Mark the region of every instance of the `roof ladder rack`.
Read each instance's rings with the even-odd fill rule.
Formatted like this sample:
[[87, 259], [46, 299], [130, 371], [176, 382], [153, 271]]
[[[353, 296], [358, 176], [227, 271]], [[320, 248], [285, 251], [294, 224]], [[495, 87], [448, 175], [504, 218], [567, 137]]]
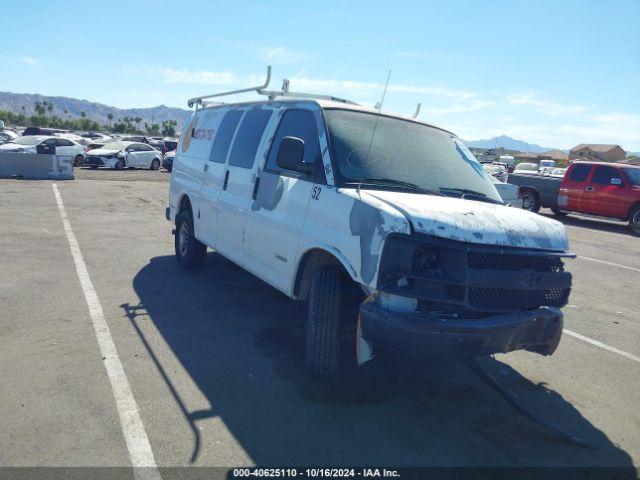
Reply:
[[343, 103], [356, 105], [356, 103], [349, 100], [328, 95], [319, 95], [306, 93], [290, 92], [289, 87], [289, 80], [284, 78], [283, 82], [282, 89], [278, 91], [272, 91], [266, 90], [270, 82], [271, 76], [271, 66], [267, 66], [267, 73], [265, 81], [262, 85], [236, 90], [211, 94], [192, 98], [188, 100], [188, 107], [209, 105], [220, 102], [209, 102], [205, 100], [213, 98], [251, 92], [255, 92], [261, 95], [267, 96], [271, 101], [279, 97], [291, 97], [328, 100]]

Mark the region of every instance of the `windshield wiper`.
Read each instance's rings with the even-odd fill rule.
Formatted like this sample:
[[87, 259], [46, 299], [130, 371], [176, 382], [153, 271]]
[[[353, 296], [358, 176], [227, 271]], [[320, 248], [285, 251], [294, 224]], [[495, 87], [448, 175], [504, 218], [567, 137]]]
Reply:
[[483, 193], [468, 189], [456, 188], [449, 188], [441, 187], [439, 191], [443, 194], [452, 193], [456, 193], [460, 194], [460, 198], [477, 200], [500, 205], [505, 204], [501, 201], [498, 201], [494, 199]]
[[426, 194], [441, 196], [445, 196], [444, 194], [435, 190], [428, 189], [409, 182], [392, 179], [382, 178], [364, 178], [360, 179], [352, 180], [343, 183], [343, 185], [354, 186], [362, 185], [388, 187], [390, 188], [399, 187]]

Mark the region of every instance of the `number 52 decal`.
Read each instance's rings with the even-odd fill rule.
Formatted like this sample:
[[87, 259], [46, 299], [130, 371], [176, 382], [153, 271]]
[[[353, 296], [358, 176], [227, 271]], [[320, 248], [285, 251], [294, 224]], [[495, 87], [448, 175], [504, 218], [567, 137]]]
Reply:
[[318, 200], [321, 192], [321, 187], [315, 186], [312, 188], [311, 197], [312, 199], [317, 200]]

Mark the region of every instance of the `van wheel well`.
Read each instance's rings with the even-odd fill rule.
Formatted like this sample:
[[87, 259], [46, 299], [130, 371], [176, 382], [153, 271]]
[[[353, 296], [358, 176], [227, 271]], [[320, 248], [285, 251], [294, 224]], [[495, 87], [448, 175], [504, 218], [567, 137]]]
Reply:
[[307, 300], [309, 296], [312, 281], [317, 268], [325, 266], [336, 266], [340, 268], [345, 279], [351, 282], [351, 277], [342, 264], [334, 255], [324, 250], [317, 249], [306, 252], [301, 261], [297, 271], [294, 289], [294, 297], [299, 300]]
[[192, 210], [191, 205], [189, 197], [186, 195], [184, 195], [181, 200], [179, 205], [178, 214], [183, 210]]

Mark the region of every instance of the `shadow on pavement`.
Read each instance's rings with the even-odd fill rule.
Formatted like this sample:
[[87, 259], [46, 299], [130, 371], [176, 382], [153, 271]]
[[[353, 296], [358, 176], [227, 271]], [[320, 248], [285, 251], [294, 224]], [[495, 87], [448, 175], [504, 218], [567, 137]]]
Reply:
[[[257, 465], [375, 465], [414, 466], [436, 465], [541, 466], [572, 465], [632, 467], [631, 459], [557, 392], [528, 380], [506, 364], [489, 358], [482, 360], [483, 366], [519, 396], [528, 409], [594, 445], [595, 449], [585, 448], [556, 435], [516, 413], [506, 401], [484, 383], [462, 363], [454, 361], [415, 362], [398, 358], [380, 358], [332, 380], [311, 377], [303, 367], [305, 308], [215, 253], [209, 253], [204, 267], [196, 273], [182, 271], [172, 256], [156, 257], [137, 274], [133, 283], [141, 305], [121, 305], [144, 343], [193, 431], [193, 463], [201, 452], [211, 447], [205, 432], [201, 439], [197, 424], [198, 420], [218, 416]], [[190, 411], [137, 324], [138, 314], [147, 314], [212, 407], [201, 411]]]
[[628, 228], [628, 224], [622, 221], [618, 221], [587, 217], [579, 216], [574, 214], [559, 216], [555, 215], [549, 211], [541, 211], [540, 214], [549, 218], [557, 220], [568, 226], [573, 226], [606, 232], [625, 234], [633, 237], [632, 231]]

